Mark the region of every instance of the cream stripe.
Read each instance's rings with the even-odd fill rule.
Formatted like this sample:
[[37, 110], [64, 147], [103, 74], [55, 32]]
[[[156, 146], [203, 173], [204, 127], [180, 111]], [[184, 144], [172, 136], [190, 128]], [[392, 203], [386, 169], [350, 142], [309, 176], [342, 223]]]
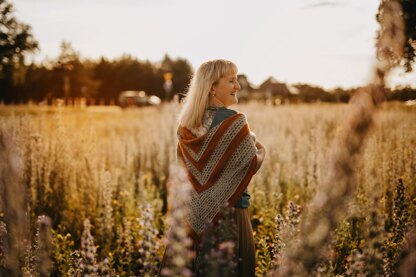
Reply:
[[247, 136], [234, 153], [226, 167], [215, 185], [204, 191], [199, 194], [193, 190], [191, 191], [190, 210], [188, 217], [189, 223], [197, 234], [201, 232], [206, 222], [210, 222], [221, 209], [223, 206], [228, 204], [227, 201], [234, 193], [246, 175], [249, 168], [250, 164], [256, 153], [255, 147], [251, 138]]

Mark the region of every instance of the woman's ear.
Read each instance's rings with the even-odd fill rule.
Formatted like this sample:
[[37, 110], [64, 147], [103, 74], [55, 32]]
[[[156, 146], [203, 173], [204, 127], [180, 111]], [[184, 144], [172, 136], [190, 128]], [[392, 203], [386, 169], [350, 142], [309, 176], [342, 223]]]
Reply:
[[211, 87], [211, 90], [209, 91], [214, 92], [216, 91], [216, 84], [213, 84]]

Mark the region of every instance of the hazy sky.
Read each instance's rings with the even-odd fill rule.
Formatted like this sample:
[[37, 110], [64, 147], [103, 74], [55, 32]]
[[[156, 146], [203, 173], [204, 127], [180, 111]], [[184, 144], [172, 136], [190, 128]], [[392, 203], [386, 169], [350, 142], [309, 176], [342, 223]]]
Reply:
[[[167, 52], [172, 58], [181, 57], [186, 58], [195, 69], [203, 62], [210, 59], [223, 58], [231, 60], [237, 64], [240, 73], [246, 74], [251, 82], [257, 85], [270, 76], [274, 76], [277, 80], [290, 83], [305, 82], [329, 88], [337, 86], [349, 87], [366, 84], [369, 78], [371, 67], [374, 63], [374, 38], [378, 27], [375, 17], [379, 3], [379, 0], [349, 0], [341, 1], [297, 0], [203, 0], [14, 0], [17, 18], [32, 26], [35, 38], [39, 41], [41, 51], [34, 57], [38, 62], [46, 57], [53, 59], [58, 55], [60, 43], [64, 40], [70, 41], [75, 49], [81, 53], [81, 57], [96, 58], [103, 56], [110, 58], [119, 57], [123, 54], [131, 54], [142, 60], [160, 61]], [[396, 76], [395, 83], [416, 83], [416, 75], [411, 76]]]

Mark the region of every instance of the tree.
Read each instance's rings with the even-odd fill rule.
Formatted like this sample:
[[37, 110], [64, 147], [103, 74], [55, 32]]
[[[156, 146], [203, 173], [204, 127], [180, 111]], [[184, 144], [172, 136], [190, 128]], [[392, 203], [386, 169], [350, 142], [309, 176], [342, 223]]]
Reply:
[[[187, 60], [182, 58], [177, 58], [176, 60], [172, 60], [166, 53], [161, 63], [160, 69], [163, 75], [164, 74], [170, 71], [172, 79], [172, 91], [169, 93], [172, 95], [179, 93], [184, 93], [189, 84], [193, 72], [191, 66]], [[164, 98], [166, 97], [161, 97]]]
[[187, 88], [189, 85], [193, 72], [192, 67], [186, 59], [181, 58], [177, 58], [173, 63], [172, 65], [173, 83], [173, 94], [181, 93], [185, 93]]
[[404, 48], [404, 55], [406, 72], [412, 71], [412, 63], [415, 62], [416, 52], [416, 0], [401, 0], [402, 7], [403, 11], [403, 16], [405, 23], [405, 35], [407, 38]]
[[400, 3], [402, 10], [402, 14], [404, 22], [405, 41], [404, 46], [404, 52], [402, 60], [403, 67], [404, 67], [406, 72], [412, 71], [412, 65], [415, 61], [416, 53], [416, 0], [381, 0], [380, 4], [376, 18], [379, 23], [382, 27], [385, 23], [382, 16], [384, 4], [387, 2], [396, 2]]
[[154, 94], [158, 95], [157, 90], [158, 87], [162, 88], [162, 77], [158, 78], [155, 72], [154, 66], [149, 62], [142, 62], [130, 55], [123, 55], [123, 56], [113, 61], [109, 61], [102, 57], [100, 61], [96, 66], [95, 65], [93, 78], [101, 83], [98, 92], [99, 97], [108, 101], [112, 99], [117, 99], [121, 91], [126, 90], [143, 90], [148, 94]]
[[59, 55], [54, 63], [53, 70], [54, 80], [53, 84], [54, 84], [53, 92], [54, 90], [54, 96], [59, 97], [63, 97], [67, 103], [69, 97], [79, 96], [80, 86], [79, 81], [80, 69], [82, 66], [79, 55], [73, 48], [70, 42], [62, 41], [61, 46], [60, 45], [61, 50]]
[[13, 5], [6, 0], [0, 0], [0, 89], [0, 99], [6, 100], [7, 102], [18, 98], [13, 96], [13, 87], [16, 83], [23, 82], [25, 78], [18, 78], [24, 68], [24, 59], [26, 54], [33, 52], [38, 49], [38, 43], [34, 38], [31, 32], [31, 28], [29, 25], [19, 22], [13, 15], [14, 10]]

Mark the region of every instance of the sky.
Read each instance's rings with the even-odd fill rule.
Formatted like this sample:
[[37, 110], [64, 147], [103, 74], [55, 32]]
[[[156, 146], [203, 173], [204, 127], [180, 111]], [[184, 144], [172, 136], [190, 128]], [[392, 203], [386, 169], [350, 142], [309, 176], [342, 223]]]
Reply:
[[[375, 61], [374, 41], [378, 27], [375, 17], [380, 0], [340, 0], [336, 1], [308, 0], [204, 0], [12, 0], [18, 19], [32, 26], [34, 37], [39, 41], [40, 51], [31, 58], [36, 61], [56, 58], [60, 51], [59, 46], [63, 40], [71, 42], [74, 49], [80, 53], [82, 58], [98, 59], [102, 56], [112, 59], [117, 58], [125, 54], [131, 54], [139, 59], [160, 62], [166, 53], [173, 58], [187, 58], [194, 70], [204, 61], [221, 58], [230, 60], [237, 64], [240, 73], [245, 74], [254, 85], [258, 85], [271, 75], [279, 81], [291, 84], [300, 83], [308, 83], [330, 89], [337, 87], [348, 88], [368, 84]], [[409, 75], [398, 72], [391, 78], [391, 86], [411, 84], [416, 84], [416, 73]]]

